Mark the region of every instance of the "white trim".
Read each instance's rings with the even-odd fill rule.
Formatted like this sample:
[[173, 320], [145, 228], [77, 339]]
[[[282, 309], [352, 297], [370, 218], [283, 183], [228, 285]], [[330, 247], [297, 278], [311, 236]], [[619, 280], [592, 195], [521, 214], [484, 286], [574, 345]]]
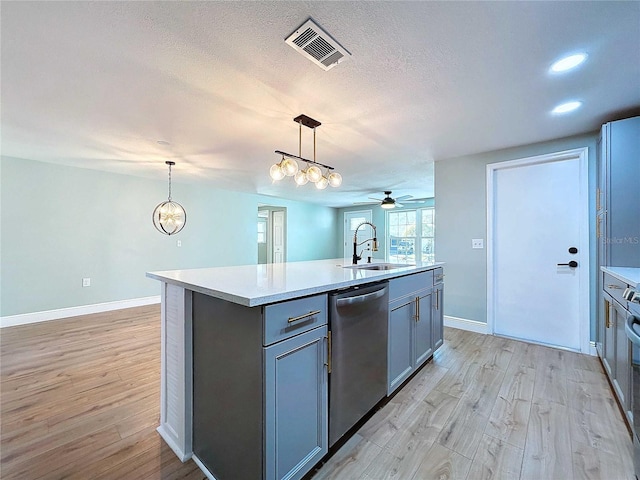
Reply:
[[186, 453], [182, 451], [179, 445], [175, 441], [172, 435], [167, 432], [164, 425], [159, 425], [156, 430], [165, 442], [173, 451], [176, 455], [183, 463], [193, 457], [195, 458], [191, 452]]
[[579, 188], [580, 194], [579, 209], [580, 250], [586, 253], [583, 257], [579, 271], [579, 302], [580, 332], [579, 332], [581, 352], [587, 354], [591, 354], [592, 349], [590, 345], [590, 318], [589, 299], [590, 295], [589, 276], [590, 271], [589, 252], [589, 211], [588, 182], [588, 147], [574, 149], [530, 157], [509, 161], [487, 164], [486, 169], [487, 225], [487, 333], [493, 334], [495, 326], [494, 289], [494, 241], [493, 237], [494, 223], [494, 175], [497, 170], [516, 167], [574, 159], [579, 159]]
[[444, 315], [444, 327], [450, 327], [473, 332], [483, 334], [487, 334], [487, 324], [479, 321], [456, 317]]
[[154, 296], [109, 302], [51, 310], [21, 314], [0, 317], [0, 328], [60, 319], [90, 314], [99, 313], [116, 310], [160, 303], [160, 296]]
[[191, 457], [194, 462], [200, 469], [205, 476], [206, 476], [208, 480], [217, 480], [205, 466], [195, 454]]

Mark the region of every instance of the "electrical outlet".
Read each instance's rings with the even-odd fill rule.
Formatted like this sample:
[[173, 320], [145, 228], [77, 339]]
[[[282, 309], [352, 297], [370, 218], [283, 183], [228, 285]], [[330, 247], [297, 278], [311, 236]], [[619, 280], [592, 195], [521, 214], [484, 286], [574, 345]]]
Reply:
[[91, 285], [91, 278], [86, 277], [82, 279], [82, 286], [85, 287], [90, 287]]
[[177, 247], [181, 247], [182, 245], [182, 244], [181, 240], [177, 240]]
[[475, 249], [483, 249], [484, 247], [483, 243], [483, 239], [472, 239], [472, 248]]

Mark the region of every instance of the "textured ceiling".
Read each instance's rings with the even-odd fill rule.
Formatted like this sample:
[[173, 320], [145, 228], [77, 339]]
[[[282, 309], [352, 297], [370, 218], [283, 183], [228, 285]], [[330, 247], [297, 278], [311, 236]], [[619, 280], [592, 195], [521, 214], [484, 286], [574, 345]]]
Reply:
[[[391, 189], [395, 195], [431, 196], [433, 192], [433, 161], [595, 131], [603, 122], [640, 106], [640, 2], [51, 2], [1, 2], [2, 155], [166, 179], [165, 160], [175, 160], [174, 182], [205, 182], [220, 188], [265, 194], [335, 206], [350, 205]], [[290, 178], [273, 185], [268, 175], [269, 166], [278, 160], [275, 149], [298, 153], [298, 126], [291, 119], [302, 113], [323, 122], [317, 130], [317, 160], [335, 167], [344, 177], [343, 187], [318, 192], [311, 184], [296, 188]], [[347, 61], [325, 72], [284, 43], [284, 39], [310, 16], [353, 54]], [[547, 71], [554, 59], [577, 50], [588, 51], [589, 61], [574, 72], [552, 76]], [[549, 114], [557, 103], [574, 98], [584, 101], [583, 109], [563, 117]], [[302, 155], [312, 157], [312, 130], [303, 129]]]

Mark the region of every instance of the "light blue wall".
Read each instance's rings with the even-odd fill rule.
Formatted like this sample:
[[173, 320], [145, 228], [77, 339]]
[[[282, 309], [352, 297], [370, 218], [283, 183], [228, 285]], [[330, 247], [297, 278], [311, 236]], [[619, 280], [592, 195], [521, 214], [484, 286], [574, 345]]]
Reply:
[[[1, 231], [0, 236], [0, 316], [4, 316], [158, 295], [159, 283], [144, 276], [147, 271], [257, 263], [256, 216], [259, 203], [286, 206], [288, 215], [287, 244], [289, 261], [336, 258], [337, 209], [258, 195], [214, 189], [203, 185], [185, 185], [173, 180], [172, 197], [184, 206], [188, 214], [185, 230], [171, 237], [157, 233], [151, 222], [152, 209], [166, 198], [167, 183], [130, 176], [3, 157], [0, 166]], [[91, 277], [91, 287], [82, 288], [82, 277]], [[181, 239], [182, 247], [177, 247], [176, 241]]]
[[[486, 249], [471, 249], [471, 238], [487, 238], [486, 227], [486, 164], [523, 158], [577, 148], [589, 147], [589, 188], [590, 238], [595, 238], [595, 226], [593, 222], [595, 207], [595, 182], [597, 133], [548, 142], [440, 161], [435, 163], [435, 193], [437, 201], [435, 212], [435, 244], [437, 261], [446, 262], [445, 315], [468, 319], [486, 323], [486, 273]], [[590, 247], [591, 300], [592, 322], [591, 338], [595, 338], [596, 264], [596, 247], [593, 243]]]

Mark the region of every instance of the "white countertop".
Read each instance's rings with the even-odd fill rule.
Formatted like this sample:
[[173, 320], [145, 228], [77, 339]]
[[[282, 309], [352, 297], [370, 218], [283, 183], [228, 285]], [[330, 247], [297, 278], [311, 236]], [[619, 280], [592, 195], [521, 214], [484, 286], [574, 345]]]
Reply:
[[609, 274], [613, 276], [619, 280], [628, 284], [632, 287], [636, 289], [640, 289], [640, 268], [630, 267], [621, 267], [605, 266], [601, 266], [602, 271]]
[[[323, 293], [362, 284], [369, 283], [433, 269], [444, 265], [444, 262], [425, 263], [388, 270], [371, 270], [343, 268], [347, 263], [342, 258], [334, 259], [298, 262], [291, 262], [280, 264], [265, 264], [150, 272], [145, 276], [249, 307], [267, 304], [318, 293]], [[380, 261], [373, 263], [385, 263]]]

